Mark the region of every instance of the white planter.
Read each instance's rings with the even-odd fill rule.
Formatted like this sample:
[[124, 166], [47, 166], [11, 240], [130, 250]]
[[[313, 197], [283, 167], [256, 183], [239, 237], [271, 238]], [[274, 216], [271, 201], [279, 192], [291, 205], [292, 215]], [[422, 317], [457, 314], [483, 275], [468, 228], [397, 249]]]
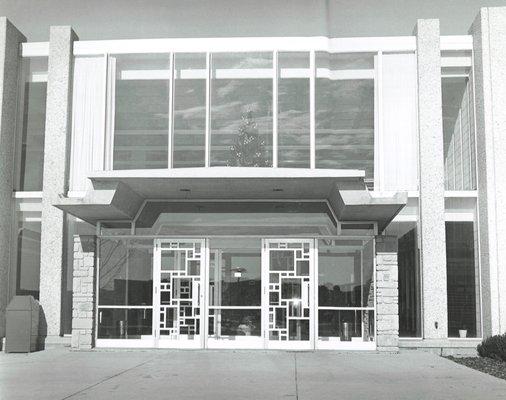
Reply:
[[467, 336], [467, 330], [465, 329], [461, 329], [460, 331], [459, 329], [459, 334], [460, 338], [466, 338]]

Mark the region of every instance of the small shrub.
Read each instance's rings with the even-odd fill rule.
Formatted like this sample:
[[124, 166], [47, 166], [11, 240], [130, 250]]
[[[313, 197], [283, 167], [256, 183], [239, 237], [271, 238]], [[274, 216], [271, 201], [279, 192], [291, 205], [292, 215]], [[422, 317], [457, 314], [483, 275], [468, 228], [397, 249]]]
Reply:
[[478, 354], [482, 357], [486, 357], [491, 358], [497, 360], [501, 360], [506, 362], [506, 332], [505, 334], [492, 336], [485, 339], [477, 347]]

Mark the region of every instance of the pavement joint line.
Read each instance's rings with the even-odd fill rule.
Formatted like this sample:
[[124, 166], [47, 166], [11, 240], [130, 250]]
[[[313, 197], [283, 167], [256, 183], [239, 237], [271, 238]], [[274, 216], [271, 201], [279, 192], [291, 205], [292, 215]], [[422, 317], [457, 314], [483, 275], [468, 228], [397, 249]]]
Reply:
[[121, 375], [132, 370], [148, 363], [152, 361], [158, 357], [153, 357], [136, 365], [105, 378], [95, 383], [75, 392], [67, 396], [62, 398], [61, 400], [66, 400], [71, 398], [77, 395], [95, 387], [105, 382]]
[[294, 363], [295, 381], [295, 386], [296, 400], [300, 399], [299, 398], [298, 391], [298, 380], [297, 363], [297, 354], [298, 353], [294, 352]]

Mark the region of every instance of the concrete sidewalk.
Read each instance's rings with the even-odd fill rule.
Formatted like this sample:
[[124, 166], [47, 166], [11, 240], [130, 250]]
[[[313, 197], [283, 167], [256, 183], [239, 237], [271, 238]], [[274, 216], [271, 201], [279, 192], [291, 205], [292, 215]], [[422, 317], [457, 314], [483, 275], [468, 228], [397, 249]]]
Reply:
[[472, 370], [432, 354], [416, 351], [392, 355], [369, 353], [244, 351], [177, 351], [155, 350], [73, 352], [67, 349], [54, 349], [27, 355], [0, 353], [0, 400], [53, 399], [230, 399], [376, 399], [506, 399], [506, 381]]

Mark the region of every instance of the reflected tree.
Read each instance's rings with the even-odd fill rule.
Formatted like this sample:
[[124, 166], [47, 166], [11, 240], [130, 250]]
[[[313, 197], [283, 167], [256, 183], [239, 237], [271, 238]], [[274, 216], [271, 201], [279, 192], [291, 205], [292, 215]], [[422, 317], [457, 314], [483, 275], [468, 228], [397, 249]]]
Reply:
[[249, 111], [242, 115], [242, 121], [233, 144], [230, 149], [231, 153], [227, 165], [234, 167], [269, 167], [268, 162], [265, 157], [265, 142], [259, 135], [257, 125], [253, 117], [253, 111]]

